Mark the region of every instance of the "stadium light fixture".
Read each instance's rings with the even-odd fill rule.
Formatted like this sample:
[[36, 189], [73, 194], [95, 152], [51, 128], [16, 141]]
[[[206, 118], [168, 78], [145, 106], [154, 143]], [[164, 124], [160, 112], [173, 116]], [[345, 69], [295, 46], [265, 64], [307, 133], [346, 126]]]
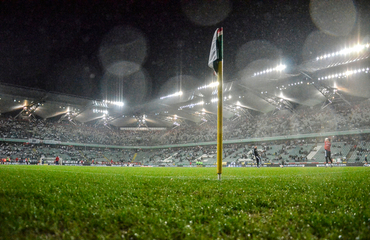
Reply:
[[122, 102], [114, 101], [104, 100], [100, 101], [94, 100], [93, 102], [93, 106], [106, 107], [108, 107], [108, 104], [115, 105], [121, 107], [125, 106], [124, 105], [124, 103]]
[[108, 104], [117, 105], [115, 106], [123, 107], [124, 105], [124, 103], [122, 102], [112, 101], [104, 100], [101, 102]]
[[93, 106], [104, 107], [108, 107], [106, 102], [102, 101], [98, 101], [94, 100], [93, 102]]
[[253, 77], [254, 76], [257, 76], [273, 72], [281, 72], [287, 68], [287, 66], [283, 64], [281, 64], [279, 65], [274, 68], [265, 69], [265, 70], [258, 72], [254, 73]]
[[184, 93], [181, 91], [177, 92], [176, 93], [165, 96], [164, 96], [160, 98], [161, 100], [164, 99], [177, 96], [180, 96]]
[[369, 42], [365, 44], [358, 44], [350, 48], [345, 48], [339, 51], [333, 53], [321, 55], [321, 56], [316, 57], [316, 61], [323, 60], [333, 57], [339, 56], [343, 56], [355, 53], [360, 53], [360, 52], [365, 50], [369, 50], [370, 46]]
[[93, 109], [93, 113], [99, 113], [108, 114], [108, 110], [98, 109]]
[[203, 105], [204, 103], [204, 101], [201, 101], [201, 102], [189, 104], [184, 106], [179, 107], [179, 110], [182, 110], [184, 108], [192, 108], [199, 105]]
[[168, 129], [164, 127], [150, 127], [146, 128], [145, 126], [145, 128], [129, 127], [121, 127], [120, 130], [125, 131], [145, 131], [154, 130], [163, 131]]
[[198, 90], [204, 89], [217, 87], [219, 84], [217, 81], [215, 82], [213, 82], [207, 85], [206, 85], [199, 87], [198, 86]]
[[361, 68], [353, 70], [348, 70], [344, 72], [335, 74], [328, 75], [326, 76], [319, 77], [316, 79], [320, 81], [325, 80], [339, 78], [344, 78], [355, 74], [362, 73], [369, 73], [370, 68], [368, 67], [366, 68]]

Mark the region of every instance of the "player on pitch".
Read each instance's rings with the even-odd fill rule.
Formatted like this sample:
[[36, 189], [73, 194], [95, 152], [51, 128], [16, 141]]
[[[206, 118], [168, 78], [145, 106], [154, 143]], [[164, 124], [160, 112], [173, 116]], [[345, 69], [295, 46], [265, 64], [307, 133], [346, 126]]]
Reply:
[[332, 162], [333, 164], [331, 157], [331, 139], [329, 138], [325, 138], [324, 146], [325, 152], [326, 168], [327, 166], [327, 164], [330, 163], [332, 168]]
[[261, 164], [262, 164], [260, 155], [259, 154], [257, 148], [257, 146], [254, 146], [253, 150], [253, 154], [255, 157], [257, 163], [257, 167], [260, 168]]

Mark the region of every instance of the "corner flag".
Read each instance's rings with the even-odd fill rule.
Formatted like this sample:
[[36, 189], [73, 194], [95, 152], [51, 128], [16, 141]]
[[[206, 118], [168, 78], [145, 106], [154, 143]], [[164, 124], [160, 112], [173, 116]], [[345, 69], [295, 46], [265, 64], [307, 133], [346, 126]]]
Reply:
[[217, 75], [218, 71], [218, 63], [223, 60], [223, 28], [217, 28], [214, 34], [211, 46], [210, 56], [209, 57], [208, 66], [214, 70]]
[[222, 147], [223, 133], [222, 135], [223, 123], [222, 125], [223, 115], [222, 111], [223, 107], [222, 105], [223, 99], [222, 95], [223, 83], [223, 28], [219, 28], [215, 31], [212, 43], [211, 48], [208, 65], [210, 67], [214, 70], [217, 75], [218, 87], [218, 97], [217, 120], [217, 168], [218, 180], [221, 180], [222, 168]]

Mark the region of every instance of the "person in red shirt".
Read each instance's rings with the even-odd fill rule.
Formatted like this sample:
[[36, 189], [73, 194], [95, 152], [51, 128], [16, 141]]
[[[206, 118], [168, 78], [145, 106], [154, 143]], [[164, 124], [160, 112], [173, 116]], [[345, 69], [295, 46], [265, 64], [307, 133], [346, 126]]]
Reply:
[[326, 138], [324, 143], [325, 155], [326, 164], [331, 163], [332, 165], [331, 152], [331, 140], [330, 138]]
[[55, 160], [55, 164], [58, 165], [59, 163], [59, 159], [60, 161], [59, 156], [57, 156]]

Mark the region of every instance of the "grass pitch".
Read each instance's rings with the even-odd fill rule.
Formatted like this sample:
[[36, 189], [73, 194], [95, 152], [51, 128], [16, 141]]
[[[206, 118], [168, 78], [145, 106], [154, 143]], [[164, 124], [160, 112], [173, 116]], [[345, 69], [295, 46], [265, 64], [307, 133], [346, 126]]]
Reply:
[[0, 239], [214, 239], [218, 238], [233, 239], [370, 239], [370, 169], [363, 167], [327, 168], [224, 168], [222, 182], [217, 181], [216, 168], [160, 168], [41, 166], [22, 166], [0, 165]]

